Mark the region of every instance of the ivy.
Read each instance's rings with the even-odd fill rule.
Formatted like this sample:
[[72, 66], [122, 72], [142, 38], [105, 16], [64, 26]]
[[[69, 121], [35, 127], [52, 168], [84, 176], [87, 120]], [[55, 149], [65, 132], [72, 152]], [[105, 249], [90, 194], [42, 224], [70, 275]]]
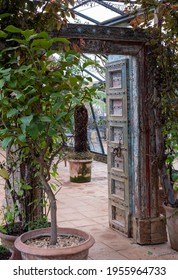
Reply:
[[[159, 140], [157, 136], [157, 155], [158, 167], [160, 175], [163, 179], [162, 181], [166, 194], [171, 193], [169, 183], [166, 187], [164, 184], [166, 176], [169, 175], [170, 186], [174, 184], [177, 177], [171, 175], [174, 168], [174, 163], [178, 156], [178, 128], [177, 124], [178, 116], [178, 87], [177, 83], [178, 75], [178, 5], [177, 0], [164, 1], [156, 0], [141, 0], [136, 2], [133, 4], [127, 4], [133, 8], [136, 15], [139, 10], [139, 16], [137, 16], [130, 22], [133, 28], [143, 28], [149, 35], [149, 41], [147, 42], [150, 52], [149, 61], [152, 74], [154, 78], [154, 91], [150, 98], [152, 107], [155, 114], [155, 130], [162, 133], [157, 133]], [[176, 205], [174, 201], [168, 197], [169, 202]], [[167, 175], [164, 171], [164, 165], [167, 169]], [[159, 136], [162, 134], [163, 137]]]

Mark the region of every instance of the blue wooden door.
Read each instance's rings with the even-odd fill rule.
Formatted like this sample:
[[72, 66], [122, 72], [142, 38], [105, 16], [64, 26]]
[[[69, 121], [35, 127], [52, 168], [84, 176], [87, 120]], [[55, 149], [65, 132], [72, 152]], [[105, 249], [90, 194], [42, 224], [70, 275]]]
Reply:
[[106, 63], [106, 84], [107, 104], [107, 108], [108, 150], [108, 170], [109, 204], [109, 221], [111, 227], [124, 233], [129, 237], [131, 234], [131, 221], [130, 208], [131, 202], [129, 184], [129, 146], [128, 142], [129, 134], [129, 122], [128, 118], [129, 112], [129, 92], [130, 88], [129, 83], [129, 59], [124, 59], [117, 61]]

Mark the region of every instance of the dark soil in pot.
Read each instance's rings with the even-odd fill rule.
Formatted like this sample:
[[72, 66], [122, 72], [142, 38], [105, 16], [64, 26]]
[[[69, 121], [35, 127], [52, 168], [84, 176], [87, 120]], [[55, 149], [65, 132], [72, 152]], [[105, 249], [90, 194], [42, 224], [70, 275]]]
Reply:
[[18, 236], [25, 232], [27, 230], [25, 230], [23, 225], [21, 224], [23, 223], [18, 222], [20, 223], [16, 223], [10, 224], [12, 223], [7, 224], [4, 226], [5, 232], [5, 234], [14, 236]]
[[24, 232], [24, 230], [21, 223], [15, 223], [11, 224], [7, 224], [4, 228], [6, 233], [4, 233], [0, 232], [0, 237], [2, 245], [7, 248], [11, 252], [12, 256], [11, 259], [19, 260], [21, 259], [21, 255], [19, 251], [14, 247], [14, 243], [18, 236]]
[[10, 250], [7, 249], [7, 248], [2, 245], [0, 245], [0, 260], [7, 260], [11, 257], [12, 253], [11, 254]]

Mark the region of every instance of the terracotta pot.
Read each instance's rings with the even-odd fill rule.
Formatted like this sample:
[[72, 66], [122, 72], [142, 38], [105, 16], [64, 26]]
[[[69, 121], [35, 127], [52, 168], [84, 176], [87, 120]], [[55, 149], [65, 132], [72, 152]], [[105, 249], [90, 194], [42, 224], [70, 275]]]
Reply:
[[165, 210], [166, 214], [166, 218], [167, 226], [170, 242], [171, 248], [177, 251], [178, 251], [178, 208], [174, 208], [167, 206], [164, 203], [163, 206]]
[[89, 234], [83, 231], [77, 229], [69, 228], [58, 228], [58, 234], [67, 235], [75, 235], [83, 237], [85, 240], [84, 242], [78, 245], [70, 247], [58, 248], [38, 248], [33, 246], [27, 245], [24, 242], [29, 239], [34, 238], [36, 238], [42, 236], [50, 236], [50, 233], [51, 229], [49, 228], [42, 228], [44, 229], [39, 229], [30, 231], [23, 234], [16, 239], [15, 243], [15, 247], [20, 251], [21, 251], [21, 255], [23, 260], [47, 260], [51, 259], [56, 260], [80, 260], [87, 259], [88, 257], [89, 248], [95, 243], [94, 238]]
[[2, 245], [9, 249], [12, 253], [11, 257], [10, 258], [10, 259], [17, 260], [21, 260], [21, 253], [15, 248], [14, 244], [15, 240], [19, 237], [18, 236], [8, 235], [1, 232], [0, 231], [0, 236]]
[[69, 159], [70, 177], [70, 181], [72, 182], [81, 183], [90, 182], [91, 180], [91, 171], [92, 159], [83, 160], [79, 160], [71, 159], [70, 161]]

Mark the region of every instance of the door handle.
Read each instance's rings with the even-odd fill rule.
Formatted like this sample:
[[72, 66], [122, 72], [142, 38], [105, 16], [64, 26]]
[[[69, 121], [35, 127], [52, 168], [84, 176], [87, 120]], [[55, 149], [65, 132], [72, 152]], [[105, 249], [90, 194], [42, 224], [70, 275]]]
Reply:
[[117, 156], [118, 158], [121, 157], [122, 153], [121, 144], [118, 145], [120, 146], [113, 148], [112, 154], [113, 152], [114, 156]]

